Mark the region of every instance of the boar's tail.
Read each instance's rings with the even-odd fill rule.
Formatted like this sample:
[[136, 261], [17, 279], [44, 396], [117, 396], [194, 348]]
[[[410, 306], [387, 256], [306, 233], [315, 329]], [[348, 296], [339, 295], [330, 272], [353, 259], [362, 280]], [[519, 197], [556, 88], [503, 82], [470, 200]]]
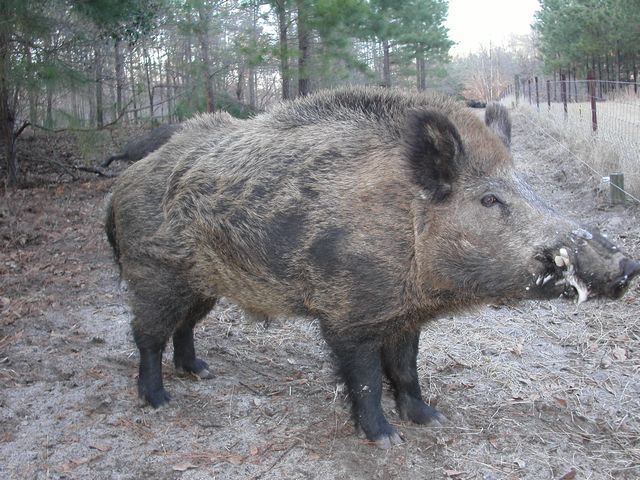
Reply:
[[120, 254], [117, 242], [116, 231], [115, 218], [115, 214], [113, 206], [113, 198], [110, 198], [107, 205], [106, 209], [105, 224], [105, 232], [110, 245], [111, 245], [114, 255], [115, 260], [120, 267]]

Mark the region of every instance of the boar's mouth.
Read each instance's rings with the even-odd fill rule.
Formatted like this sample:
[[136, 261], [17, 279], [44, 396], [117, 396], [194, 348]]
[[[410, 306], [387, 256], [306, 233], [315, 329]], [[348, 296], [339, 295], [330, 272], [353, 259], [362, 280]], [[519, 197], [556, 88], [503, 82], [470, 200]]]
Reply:
[[569, 298], [575, 298], [577, 304], [585, 302], [591, 293], [590, 287], [579, 276], [574, 262], [572, 261], [566, 248], [560, 248], [556, 254], [548, 251], [535, 257], [544, 265], [542, 272], [536, 276], [536, 286], [547, 296], [551, 296], [558, 295]]
[[640, 273], [640, 263], [623, 257], [619, 262], [619, 269], [618, 273], [601, 282], [594, 281], [593, 274], [581, 273], [592, 279], [588, 282], [581, 278], [580, 267], [576, 259], [571, 258], [567, 249], [563, 247], [554, 252], [548, 251], [535, 257], [544, 265], [542, 271], [535, 278], [536, 286], [544, 297], [550, 297], [557, 295], [567, 298], [574, 298], [579, 305], [592, 297], [601, 296], [618, 299], [624, 295], [628, 288], [631, 280]]

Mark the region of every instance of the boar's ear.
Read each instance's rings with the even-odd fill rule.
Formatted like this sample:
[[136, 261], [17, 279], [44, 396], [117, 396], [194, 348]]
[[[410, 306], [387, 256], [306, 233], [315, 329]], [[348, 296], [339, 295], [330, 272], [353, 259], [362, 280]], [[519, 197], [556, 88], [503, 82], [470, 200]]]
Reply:
[[497, 103], [493, 103], [486, 106], [485, 117], [485, 123], [490, 129], [494, 131], [506, 147], [510, 149], [511, 137], [511, 122], [509, 114], [507, 110], [503, 105]]
[[453, 183], [458, 176], [460, 167], [459, 163], [464, 151], [463, 145], [458, 131], [451, 121], [443, 114], [432, 110], [420, 110], [411, 112], [409, 119], [407, 143], [410, 163], [415, 179], [419, 185], [431, 193], [434, 201], [443, 201], [451, 191]]

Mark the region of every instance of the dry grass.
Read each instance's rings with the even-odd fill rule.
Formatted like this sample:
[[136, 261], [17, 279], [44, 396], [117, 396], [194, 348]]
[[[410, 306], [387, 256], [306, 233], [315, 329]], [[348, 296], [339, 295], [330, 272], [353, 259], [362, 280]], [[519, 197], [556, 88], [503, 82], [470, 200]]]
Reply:
[[[568, 154], [584, 167], [586, 176], [591, 176], [596, 182], [612, 173], [625, 173], [625, 191], [640, 199], [640, 162], [637, 155], [640, 150], [640, 99], [632, 93], [618, 95], [614, 101], [598, 102], [597, 106], [598, 128], [597, 133], [592, 132], [591, 106], [589, 102], [568, 103], [568, 113], [565, 118], [563, 104], [553, 102], [550, 109], [545, 103], [539, 109], [526, 103], [521, 103], [519, 109], [523, 112], [538, 131], [529, 133], [537, 136], [541, 135], [556, 139], [568, 147]], [[514, 97], [507, 97], [503, 102], [510, 105], [514, 102]]]

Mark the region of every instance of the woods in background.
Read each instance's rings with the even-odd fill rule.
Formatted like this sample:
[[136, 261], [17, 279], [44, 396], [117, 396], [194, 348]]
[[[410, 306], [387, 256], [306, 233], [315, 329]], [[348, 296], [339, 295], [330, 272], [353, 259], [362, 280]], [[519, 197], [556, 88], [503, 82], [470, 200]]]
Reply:
[[18, 168], [14, 140], [27, 123], [47, 128], [102, 128], [113, 123], [152, 119], [153, 123], [182, 121], [197, 112], [224, 109], [239, 117], [247, 116], [280, 98], [290, 98], [322, 88], [347, 83], [397, 85], [426, 89], [429, 76], [447, 58], [451, 42], [443, 25], [449, 7], [445, 0], [127, 0], [4, 0], [0, 9], [0, 131], [4, 150], [7, 184], [16, 184]]
[[534, 31], [537, 33], [540, 53], [548, 73], [566, 74], [575, 78], [586, 78], [587, 70], [592, 70], [596, 79], [608, 81], [637, 81], [640, 46], [640, 0], [540, 0], [540, 9], [535, 16]]

